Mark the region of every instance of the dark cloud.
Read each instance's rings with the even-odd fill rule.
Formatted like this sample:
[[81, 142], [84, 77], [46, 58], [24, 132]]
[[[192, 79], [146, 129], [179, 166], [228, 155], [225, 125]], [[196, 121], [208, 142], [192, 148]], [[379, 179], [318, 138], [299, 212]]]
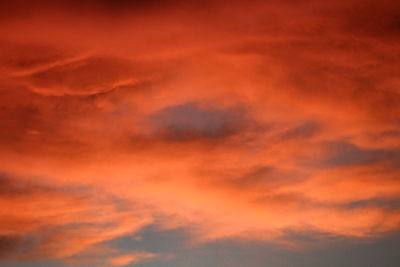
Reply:
[[195, 103], [188, 103], [180, 105], [167, 107], [159, 111], [151, 116], [151, 119], [158, 131], [168, 139], [176, 141], [189, 141], [203, 138], [208, 139], [219, 139], [231, 136], [241, 131], [250, 122], [243, 110], [229, 109], [208, 108], [202, 107]]
[[5, 174], [0, 174], [0, 197], [25, 196], [23, 195], [30, 194], [40, 191], [45, 191], [45, 187], [40, 187], [27, 184], [24, 182], [14, 178], [14, 179], [9, 176]]
[[158, 12], [164, 10], [169, 10], [172, 8], [180, 8], [185, 7], [187, 8], [196, 3], [195, 1], [190, 1], [192, 4], [187, 3], [189, 1], [176, 0], [71, 0], [57, 0], [53, 1], [49, 0], [16, 0], [14, 1], [3, 1], [0, 5], [0, 14], [3, 14], [2, 19], [6, 19], [18, 17], [23, 18], [34, 15], [41, 12], [52, 11], [61, 11], [65, 13], [76, 14], [89, 14], [95, 12], [99, 12], [111, 16], [118, 16], [130, 14], [140, 14], [144, 12]]
[[42, 44], [10, 43], [4, 42], [0, 42], [0, 49], [2, 53], [0, 56], [0, 68], [4, 68], [12, 72], [19, 71], [24, 71], [35, 70], [35, 68], [42, 67], [51, 66], [51, 64], [55, 64], [72, 57], [73, 53], [56, 48], [50, 45]]
[[284, 132], [280, 135], [279, 139], [284, 140], [299, 139], [303, 139], [309, 138], [313, 136], [320, 130], [320, 126], [318, 123], [314, 122], [305, 122], [305, 123], [290, 129]]
[[400, 4], [396, 1], [390, 1], [386, 0], [378, 2], [369, 0], [367, 1], [357, 1], [353, 4], [349, 5], [345, 14], [347, 15], [347, 20], [345, 26], [351, 30], [375, 37], [388, 37], [397, 39], [398, 35], [400, 32], [400, 20], [398, 15], [400, 11]]
[[249, 190], [254, 189], [269, 191], [274, 188], [275, 188], [289, 184], [292, 184], [300, 181], [305, 178], [302, 177], [296, 172], [285, 170], [281, 170], [275, 167], [271, 166], [265, 166], [263, 167], [255, 168], [251, 171], [238, 178], [227, 179], [227, 183], [233, 185], [236, 189], [242, 190], [245, 188]]
[[398, 198], [382, 197], [377, 197], [375, 198], [374, 198], [363, 200], [356, 201], [348, 203], [343, 206], [346, 208], [356, 208], [375, 207], [379, 207], [379, 208], [391, 210], [395, 211], [400, 210], [400, 199]]
[[327, 144], [327, 148], [331, 151], [331, 156], [324, 161], [324, 164], [331, 167], [344, 166], [367, 165], [382, 162], [394, 163], [395, 161], [400, 155], [399, 151], [394, 150], [374, 149], [367, 149], [361, 148], [353, 144], [345, 142], [333, 142]]
[[17, 248], [21, 245], [22, 241], [20, 237], [11, 235], [0, 235], [0, 259], [10, 255], [10, 254], [14, 253]]

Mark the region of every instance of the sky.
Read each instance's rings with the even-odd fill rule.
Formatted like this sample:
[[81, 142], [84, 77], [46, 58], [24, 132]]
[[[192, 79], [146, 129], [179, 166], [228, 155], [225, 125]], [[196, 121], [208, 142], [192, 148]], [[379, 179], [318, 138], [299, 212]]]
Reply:
[[400, 242], [400, 3], [395, 0], [294, 0], [241, 1], [237, 0], [153, 0], [147, 1], [131, 0], [4, 0], [0, 5], [0, 266], [9, 267], [150, 267], [169, 266], [173, 267], [386, 266], [398, 266]]

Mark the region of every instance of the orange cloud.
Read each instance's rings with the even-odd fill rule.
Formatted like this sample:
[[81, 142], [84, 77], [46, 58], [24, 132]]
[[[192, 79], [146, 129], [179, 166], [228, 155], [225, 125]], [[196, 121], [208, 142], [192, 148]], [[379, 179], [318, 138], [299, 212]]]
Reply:
[[115, 266], [124, 266], [133, 262], [143, 261], [141, 260], [146, 259], [147, 259], [156, 257], [157, 255], [156, 254], [148, 253], [133, 253], [135, 254], [124, 255], [118, 256], [110, 259], [109, 261]]
[[[67, 258], [85, 251], [98, 243], [134, 232], [152, 221], [151, 216], [137, 210], [126, 210], [119, 206], [118, 202], [106, 196], [101, 192], [89, 192], [83, 188], [56, 188], [49, 186], [41, 185], [16, 177], [9, 177], [2, 175], [0, 182], [1, 194], [0, 198], [1, 206], [0, 212], [3, 219], [0, 224], [0, 233], [3, 246], [0, 254], [7, 259], [23, 259], [21, 260], [56, 258]], [[102, 197], [96, 196], [102, 193]]]
[[[12, 12], [1, 19], [0, 93], [0, 169], [5, 177], [0, 180], [1, 234], [0, 256], [13, 259], [50, 258], [69, 260], [99, 247], [105, 241], [133, 233], [153, 222], [162, 229], [185, 227], [192, 233], [194, 241], [201, 242], [223, 238], [239, 238], [288, 243], [287, 232], [294, 231], [365, 238], [383, 235], [399, 229], [400, 167], [400, 114], [398, 22], [399, 5], [393, 0], [379, 3], [355, 1], [256, 2], [247, 5], [234, 1], [206, 2], [201, 6], [191, 2], [172, 1], [165, 5], [165, 12], [159, 9], [161, 4], [113, 4], [109, 1], [56, 1], [49, 6], [19, 1], [8, 6]], [[107, 262], [119, 266], [159, 256], [150, 252], [116, 255], [107, 250]], [[24, 254], [17, 253], [19, 247], [25, 248]], [[379, 24], [369, 24], [371, 18]]]

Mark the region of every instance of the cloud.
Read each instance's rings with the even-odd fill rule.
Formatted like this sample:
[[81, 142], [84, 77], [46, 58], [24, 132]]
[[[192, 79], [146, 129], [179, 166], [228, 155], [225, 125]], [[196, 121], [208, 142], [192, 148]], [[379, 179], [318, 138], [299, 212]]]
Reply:
[[332, 166], [337, 166], [360, 165], [370, 165], [379, 162], [391, 162], [395, 165], [397, 165], [396, 160], [400, 157], [399, 151], [395, 150], [376, 149], [364, 149], [356, 146], [356, 145], [340, 142], [335, 142], [328, 144], [328, 149], [333, 152], [333, 155], [325, 161], [325, 164]]
[[90, 196], [85, 189], [75, 188], [62, 188], [43, 185], [24, 179], [7, 175], [2, 175], [0, 186], [0, 200], [2, 204], [1, 213], [2, 219], [1, 224], [1, 253], [2, 259], [15, 260], [38, 260], [52, 258], [59, 258], [64, 259], [82, 252], [107, 240], [136, 231], [151, 221], [151, 217], [142, 215], [138, 212], [126, 211], [105, 197]]
[[243, 3], [239, 1], [207, 1], [202, 4], [176, 1], [146, 3], [119, 1], [55, 1], [46, 5], [31, 0], [0, 5], [1, 15], [0, 98], [0, 170], [4, 174], [0, 180], [1, 221], [0, 226], [0, 254], [2, 258], [17, 260], [48, 259], [102, 261], [119, 265], [157, 257], [153, 252], [117, 251], [104, 245], [105, 241], [132, 234], [148, 224], [153, 224], [160, 229], [185, 228], [193, 243], [225, 239], [240, 240], [244, 239], [293, 245], [304, 237], [288, 237], [288, 233], [306, 233], [307, 238], [328, 237], [373, 238], [398, 230], [400, 221], [397, 202], [400, 192], [399, 175], [400, 91], [396, 13], [398, 5], [394, 0], [377, 3], [355, 1], [307, 1], [285, 2], [278, 1]]
[[111, 258], [108, 260], [115, 266], [123, 266], [128, 265], [128, 264], [137, 262], [142, 261], [146, 259], [150, 259], [156, 257], [157, 257], [157, 255], [152, 253], [141, 252], [137, 252], [135, 253], [129, 254], [127, 255], [123, 255]]
[[160, 128], [156, 134], [161, 135], [165, 134], [168, 139], [179, 141], [182, 141], [199, 138], [214, 139], [219, 139], [228, 137], [240, 131], [249, 123], [249, 119], [245, 118], [244, 113], [237, 110], [223, 110], [211, 108], [209, 109], [200, 107], [194, 103], [187, 103], [181, 105], [166, 107], [151, 116], [156, 128]]

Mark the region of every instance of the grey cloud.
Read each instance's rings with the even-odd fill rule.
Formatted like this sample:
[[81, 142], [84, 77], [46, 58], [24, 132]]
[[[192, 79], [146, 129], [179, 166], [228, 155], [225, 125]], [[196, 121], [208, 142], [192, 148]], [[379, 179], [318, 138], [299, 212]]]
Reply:
[[347, 166], [362, 165], [371, 164], [382, 161], [388, 161], [394, 163], [396, 159], [400, 158], [400, 153], [399, 151], [379, 149], [369, 149], [361, 148], [353, 144], [339, 141], [340, 142], [331, 142], [326, 144], [328, 151], [332, 151], [331, 156], [323, 161], [324, 165], [331, 167], [338, 166]]
[[185, 104], [167, 107], [159, 111], [151, 116], [151, 121], [159, 131], [168, 139], [176, 141], [187, 141], [201, 138], [212, 139], [218, 139], [231, 136], [241, 131], [249, 122], [249, 120], [241, 110], [231, 109], [205, 108], [195, 103], [187, 103]]
[[356, 201], [347, 203], [343, 205], [344, 208], [353, 209], [365, 207], [369, 207], [371, 206], [378, 207], [391, 210], [399, 210], [400, 208], [400, 198], [399, 198], [377, 197], [375, 198], [374, 198], [363, 200]]
[[0, 258], [3, 258], [11, 254], [20, 246], [21, 242], [21, 238], [17, 236], [11, 235], [0, 235]]

